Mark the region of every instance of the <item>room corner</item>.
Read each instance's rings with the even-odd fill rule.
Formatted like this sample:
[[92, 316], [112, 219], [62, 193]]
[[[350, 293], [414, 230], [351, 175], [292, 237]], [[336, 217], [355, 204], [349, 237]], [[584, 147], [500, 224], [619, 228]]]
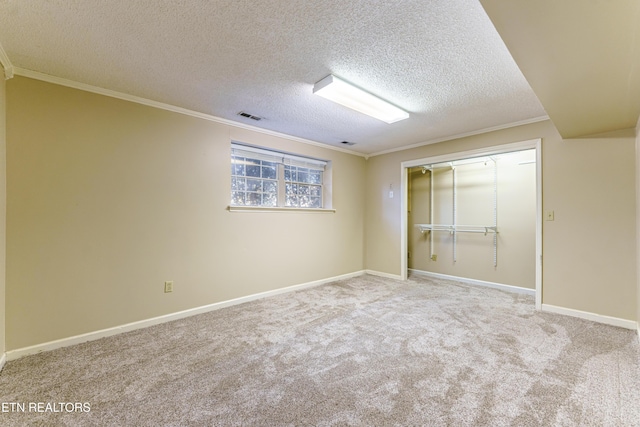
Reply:
[[0, 77], [0, 369], [1, 371], [6, 361], [5, 330], [5, 323], [6, 301], [5, 293], [6, 249], [6, 80]]

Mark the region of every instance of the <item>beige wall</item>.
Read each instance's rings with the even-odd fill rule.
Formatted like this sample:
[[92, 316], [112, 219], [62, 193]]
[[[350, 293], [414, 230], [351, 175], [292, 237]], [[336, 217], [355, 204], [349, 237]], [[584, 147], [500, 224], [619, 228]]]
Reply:
[[543, 302], [549, 304], [632, 320], [636, 320], [636, 287], [628, 284], [636, 282], [635, 205], [635, 190], [634, 137], [629, 137], [615, 138], [566, 140], [561, 143], [545, 145], [543, 151], [544, 184], [543, 191], [545, 210], [555, 210], [555, 222], [544, 222], [544, 279]]
[[[239, 297], [362, 270], [365, 158], [174, 113], [17, 76], [7, 83], [8, 114], [7, 153], [7, 350], [12, 350]], [[244, 213], [227, 211], [230, 198], [230, 139], [329, 160], [333, 168], [333, 206], [337, 213]], [[174, 292], [166, 295], [163, 291], [164, 280], [174, 280]]]
[[[408, 235], [409, 252], [413, 255], [408, 261], [409, 268], [443, 274], [533, 289], [535, 288], [536, 170], [535, 163], [519, 164], [525, 162], [535, 161], [535, 149], [497, 155], [497, 216], [499, 233], [497, 237], [497, 266], [494, 266], [494, 236], [490, 233], [457, 233], [456, 255], [457, 261], [453, 262], [453, 236], [447, 232], [421, 233], [415, 224], [430, 223], [429, 194], [431, 172], [422, 173], [420, 168], [410, 174], [409, 194]], [[456, 222], [460, 225], [494, 225], [494, 164], [491, 160], [487, 162], [461, 164], [456, 167]], [[434, 224], [453, 224], [453, 171], [449, 168], [438, 168], [433, 171], [434, 193]], [[430, 238], [433, 238], [435, 261], [430, 259]]]
[[6, 140], [6, 82], [0, 72], [0, 359], [6, 350], [5, 339], [5, 323], [6, 304], [5, 291], [6, 235]]
[[[544, 222], [543, 303], [632, 320], [640, 317], [640, 294], [636, 278], [635, 139], [628, 134], [584, 140], [562, 140], [548, 121], [374, 157], [368, 160], [348, 154], [21, 77], [7, 81], [7, 180], [6, 351], [256, 293], [366, 269], [400, 275], [400, 162], [537, 138], [543, 138], [543, 209], [555, 211], [555, 222]], [[330, 160], [333, 166], [333, 214], [228, 212], [230, 139]], [[163, 281], [174, 280], [175, 292], [163, 294]]]
[[555, 210], [555, 221], [543, 223], [543, 303], [630, 320], [636, 320], [636, 284], [634, 138], [627, 132], [620, 136], [575, 140], [562, 140], [551, 122], [547, 121], [373, 157], [367, 161], [367, 207], [365, 217], [365, 268], [392, 274], [400, 274], [400, 197], [388, 198], [389, 185], [400, 188], [401, 162], [502, 144], [539, 138], [543, 139], [543, 210]]

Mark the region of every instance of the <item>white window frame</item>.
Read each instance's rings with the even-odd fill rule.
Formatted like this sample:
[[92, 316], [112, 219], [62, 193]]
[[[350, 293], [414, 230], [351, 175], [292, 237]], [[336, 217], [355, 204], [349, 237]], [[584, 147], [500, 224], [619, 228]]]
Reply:
[[[277, 201], [276, 206], [248, 205], [233, 205], [233, 188], [230, 184], [230, 192], [231, 200], [228, 209], [233, 212], [254, 211], [286, 211], [323, 212], [336, 212], [331, 206], [331, 161], [323, 160], [245, 144], [240, 142], [232, 141], [230, 159], [235, 155], [260, 160], [276, 163], [277, 167]], [[307, 185], [317, 185], [321, 187], [320, 198], [320, 207], [308, 207], [286, 206], [286, 187], [288, 183]], [[285, 181], [285, 166], [294, 166], [322, 172], [322, 181], [316, 184]], [[235, 177], [232, 170], [230, 176]]]

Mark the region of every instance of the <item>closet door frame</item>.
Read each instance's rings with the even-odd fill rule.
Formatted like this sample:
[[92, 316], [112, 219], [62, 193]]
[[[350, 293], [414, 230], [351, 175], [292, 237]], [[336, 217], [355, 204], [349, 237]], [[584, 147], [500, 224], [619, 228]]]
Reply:
[[401, 280], [407, 280], [408, 272], [408, 170], [413, 167], [428, 164], [439, 163], [470, 158], [474, 157], [495, 155], [532, 149], [536, 150], [536, 224], [535, 243], [536, 247], [535, 290], [535, 306], [537, 310], [541, 310], [543, 293], [542, 274], [543, 257], [542, 250], [542, 155], [541, 150], [542, 142], [539, 138], [524, 141], [493, 146], [460, 152], [458, 152], [401, 162], [401, 186], [400, 190], [401, 200], [401, 251], [400, 255], [401, 263]]

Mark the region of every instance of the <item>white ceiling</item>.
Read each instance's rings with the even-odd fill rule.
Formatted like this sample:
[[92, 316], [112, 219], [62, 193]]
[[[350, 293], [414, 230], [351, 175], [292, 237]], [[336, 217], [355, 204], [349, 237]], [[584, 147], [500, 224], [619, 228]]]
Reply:
[[[357, 144], [348, 149], [369, 154], [546, 117], [546, 113], [505, 46], [478, 0], [325, 0], [321, 1], [271, 0], [182, 0], [178, 1], [132, 0], [5, 0], [0, 2], [0, 42], [13, 66], [132, 95], [303, 138], [341, 147], [343, 139]], [[313, 83], [332, 73], [380, 96], [408, 111], [411, 118], [390, 125], [357, 113], [312, 94]], [[236, 115], [241, 111], [265, 118], [259, 122]]]

